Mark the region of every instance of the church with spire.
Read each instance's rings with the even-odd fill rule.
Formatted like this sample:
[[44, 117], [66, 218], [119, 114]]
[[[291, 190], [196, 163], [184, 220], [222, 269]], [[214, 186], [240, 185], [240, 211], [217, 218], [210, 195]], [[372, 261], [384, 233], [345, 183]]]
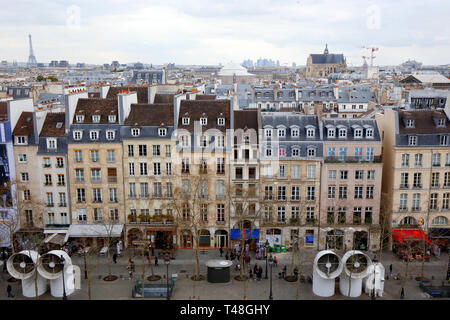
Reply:
[[327, 43], [323, 54], [310, 54], [307, 59], [306, 69], [305, 76], [308, 78], [327, 78], [330, 73], [340, 72], [345, 70], [347, 66], [346, 64], [346, 60], [343, 54], [329, 54]]

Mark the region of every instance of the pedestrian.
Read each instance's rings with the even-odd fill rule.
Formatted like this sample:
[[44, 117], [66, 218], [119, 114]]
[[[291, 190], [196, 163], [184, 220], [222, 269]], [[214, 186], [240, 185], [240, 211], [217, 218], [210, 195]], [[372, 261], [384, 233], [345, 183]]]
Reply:
[[151, 258], [148, 254], [147, 258], [149, 265], [151, 262]]
[[248, 260], [247, 258], [248, 262], [249, 266], [250, 264], [251, 258], [249, 254], [248, 256]]
[[159, 257], [155, 256], [155, 266], [158, 266], [158, 258]]
[[287, 266], [285, 265], [282, 271], [282, 277], [285, 278], [287, 270]]
[[132, 260], [133, 259], [129, 258], [127, 266], [127, 269], [131, 270], [132, 264]]
[[116, 265], [117, 261], [117, 255], [118, 254], [114, 253], [112, 259], [113, 257], [113, 261]]
[[223, 254], [223, 250], [222, 245], [219, 250], [220, 254], [220, 256], [221, 258]]
[[275, 255], [273, 259], [275, 267], [277, 267], [278, 260]]
[[390, 273], [390, 275], [392, 278], [393, 266], [391, 263], [389, 267]]
[[262, 278], [262, 273], [263, 271], [261, 265], [258, 270], [258, 275], [260, 281]]
[[252, 270], [253, 269], [249, 268], [249, 278], [252, 279], [253, 278], [252, 274]]
[[405, 296], [404, 292], [404, 288], [402, 287], [400, 298], [403, 299], [404, 299], [404, 294]]
[[13, 298], [14, 296], [12, 293], [12, 289], [11, 285], [8, 284], [7, 288], [7, 292], [8, 296], [9, 297]]
[[153, 257], [155, 255], [154, 251], [154, 247], [151, 247], [152, 255]]
[[258, 269], [258, 268], [257, 264], [255, 264], [253, 268], [253, 271], [256, 276]]
[[[229, 259], [228, 252], [227, 250], [225, 257], [226, 261], [227, 260]], [[230, 258], [230, 260], [231, 260], [231, 259]]]

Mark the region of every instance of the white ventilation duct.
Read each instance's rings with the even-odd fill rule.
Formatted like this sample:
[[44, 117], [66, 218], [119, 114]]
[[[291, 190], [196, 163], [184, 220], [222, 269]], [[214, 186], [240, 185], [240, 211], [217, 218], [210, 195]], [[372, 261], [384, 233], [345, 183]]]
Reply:
[[[63, 297], [63, 292], [65, 288], [65, 291], [67, 296], [73, 293], [75, 288], [74, 283], [74, 275], [72, 263], [71, 259], [65, 251], [59, 250], [53, 250], [41, 256], [39, 265], [38, 266], [38, 272], [43, 277], [50, 280], [50, 292], [53, 297]], [[63, 282], [63, 269], [64, 271], [64, 285]], [[61, 256], [64, 260], [64, 264], [61, 258]]]
[[343, 267], [340, 257], [331, 250], [323, 250], [318, 253], [315, 258], [313, 266], [313, 293], [318, 296], [325, 297], [329, 297], [334, 295], [335, 291], [335, 279], [341, 274]]
[[372, 295], [374, 287], [375, 287], [375, 295], [381, 297], [383, 293], [384, 289], [384, 283], [385, 269], [384, 267], [381, 263], [377, 262], [369, 266], [368, 270], [368, 274], [366, 278], [364, 279], [365, 281], [365, 292], [370, 295]]
[[342, 295], [352, 297], [357, 297], [361, 295], [362, 291], [362, 279], [368, 275], [369, 267], [372, 263], [370, 258], [364, 253], [360, 251], [354, 250], [346, 252], [342, 259], [343, 266], [343, 271], [340, 277], [340, 291]]
[[7, 269], [9, 273], [13, 278], [21, 280], [22, 284], [22, 293], [24, 297], [33, 298], [41, 295], [46, 292], [47, 286], [47, 281], [40, 274], [36, 272], [36, 265], [38, 262], [40, 255], [36, 251], [32, 250], [24, 250], [20, 252], [13, 255], [8, 259], [7, 264]]

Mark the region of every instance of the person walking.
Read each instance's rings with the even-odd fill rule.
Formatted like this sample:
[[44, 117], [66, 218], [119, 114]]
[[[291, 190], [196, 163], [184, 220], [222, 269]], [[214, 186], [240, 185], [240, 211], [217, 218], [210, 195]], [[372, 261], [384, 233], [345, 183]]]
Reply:
[[250, 265], [251, 258], [249, 254], [248, 257], [248, 264]]
[[404, 299], [404, 294], [405, 296], [404, 292], [404, 288], [402, 287], [401, 293], [400, 296], [401, 299]]
[[147, 257], [147, 258], [149, 265], [151, 262], [151, 258], [149, 254]]
[[158, 258], [159, 257], [155, 256], [155, 266], [158, 266]]
[[392, 278], [393, 266], [391, 263], [389, 267], [390, 273], [390, 275]]
[[258, 275], [260, 281], [262, 279], [262, 275], [263, 271], [261, 265], [258, 270]]
[[226, 261], [227, 260], [229, 259], [228, 252], [227, 250], [225, 257]]
[[113, 261], [116, 265], [117, 261], [117, 255], [118, 254], [114, 253], [112, 259], [113, 257]]
[[223, 250], [222, 245], [219, 250], [220, 254], [220, 256], [221, 258], [223, 254]]
[[278, 260], [275, 255], [273, 259], [274, 263], [274, 266], [277, 267]]
[[11, 285], [8, 284], [7, 288], [7, 292], [8, 296], [9, 297], [13, 298], [14, 296], [12, 293], [12, 289]]

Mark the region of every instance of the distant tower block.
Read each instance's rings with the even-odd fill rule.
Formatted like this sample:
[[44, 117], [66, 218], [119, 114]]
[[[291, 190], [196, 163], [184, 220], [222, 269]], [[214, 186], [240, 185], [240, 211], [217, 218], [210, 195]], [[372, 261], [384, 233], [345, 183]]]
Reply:
[[29, 35], [29, 52], [28, 67], [35, 67], [37, 66], [37, 62], [35, 57], [34, 54], [32, 46], [32, 42], [31, 35]]

